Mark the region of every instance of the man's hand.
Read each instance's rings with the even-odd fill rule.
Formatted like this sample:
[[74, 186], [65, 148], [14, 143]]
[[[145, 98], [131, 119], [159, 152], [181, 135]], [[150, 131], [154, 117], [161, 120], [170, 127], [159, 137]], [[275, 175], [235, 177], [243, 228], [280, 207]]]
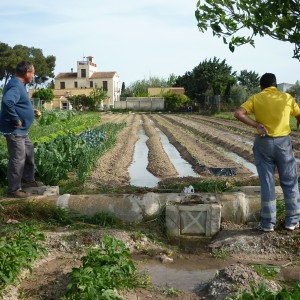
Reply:
[[22, 126], [22, 122], [19, 120], [16, 122], [14, 127], [17, 128], [21, 127]]
[[262, 124], [258, 124], [257, 128], [256, 126], [258, 132], [260, 136], [264, 136], [268, 134], [268, 132], [264, 125]]
[[40, 110], [36, 109], [34, 109], [34, 114], [36, 118], [38, 118], [42, 115], [41, 114]]

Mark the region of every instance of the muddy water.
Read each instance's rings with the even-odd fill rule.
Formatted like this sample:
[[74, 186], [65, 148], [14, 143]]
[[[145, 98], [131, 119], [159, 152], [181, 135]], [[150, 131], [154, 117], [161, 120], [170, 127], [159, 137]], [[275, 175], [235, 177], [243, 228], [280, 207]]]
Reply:
[[[203, 253], [203, 257], [199, 256], [191, 259], [174, 258], [174, 262], [166, 264], [156, 261], [143, 262], [142, 264], [138, 264], [138, 270], [144, 272], [150, 276], [152, 284], [165, 288], [175, 288], [183, 291], [196, 292], [203, 290], [206, 285], [215, 277], [218, 271], [233, 263], [237, 263], [232, 259], [220, 260], [207, 255]], [[280, 271], [276, 277], [280, 280], [300, 282], [300, 266], [281, 267], [279, 266]], [[262, 265], [268, 266], [268, 264], [262, 264]]]
[[145, 271], [151, 278], [151, 282], [155, 285], [163, 287], [175, 288], [180, 290], [187, 291], [198, 291], [202, 289], [210, 280], [214, 278], [218, 270], [224, 267], [224, 261], [218, 260], [204, 255], [203, 258], [197, 257], [197, 261], [196, 259], [186, 260], [188, 259], [174, 259], [174, 263], [164, 264], [158, 261], [152, 261], [148, 263], [143, 263], [143, 265], [137, 268], [141, 271]]

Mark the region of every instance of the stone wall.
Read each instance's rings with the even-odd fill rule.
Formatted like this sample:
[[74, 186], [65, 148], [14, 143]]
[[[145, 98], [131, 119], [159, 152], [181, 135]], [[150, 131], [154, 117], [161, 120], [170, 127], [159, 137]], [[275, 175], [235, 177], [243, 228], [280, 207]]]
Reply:
[[114, 108], [117, 109], [126, 109], [140, 111], [159, 111], [164, 110], [164, 105], [165, 101], [164, 98], [160, 97], [128, 97], [127, 96], [126, 101], [116, 101], [114, 104]]

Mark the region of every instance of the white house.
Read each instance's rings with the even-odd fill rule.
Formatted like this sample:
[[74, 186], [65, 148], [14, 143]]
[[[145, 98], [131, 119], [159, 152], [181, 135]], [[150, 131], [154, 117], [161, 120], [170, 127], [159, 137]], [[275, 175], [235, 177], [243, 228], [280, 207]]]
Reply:
[[77, 72], [73, 72], [73, 68], [70, 72], [60, 73], [55, 77], [54, 92], [55, 97], [53, 100], [53, 108], [62, 108], [60, 109], [68, 108], [68, 102], [67, 97], [70, 95], [77, 95], [82, 94], [89, 95], [93, 88], [101, 88], [106, 91], [108, 98], [104, 102], [104, 108], [108, 108], [113, 107], [115, 102], [120, 100], [120, 83], [119, 76], [116, 71], [106, 72], [97, 72], [97, 65], [93, 61], [93, 56], [87, 56], [85, 60], [77, 61]]

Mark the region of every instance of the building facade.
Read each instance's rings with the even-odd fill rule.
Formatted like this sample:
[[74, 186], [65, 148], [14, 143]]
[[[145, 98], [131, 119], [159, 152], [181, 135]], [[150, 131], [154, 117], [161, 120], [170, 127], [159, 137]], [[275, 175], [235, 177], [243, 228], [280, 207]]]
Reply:
[[116, 71], [108, 72], [97, 72], [97, 65], [93, 61], [93, 56], [88, 56], [85, 60], [77, 61], [77, 70], [75, 73], [71, 68], [71, 72], [60, 73], [55, 77], [54, 92], [55, 97], [53, 100], [53, 108], [68, 109], [69, 105], [67, 97], [73, 95], [78, 95], [82, 94], [89, 95], [92, 90], [97, 87], [102, 89], [107, 92], [107, 99], [103, 102], [104, 110], [113, 107], [115, 102], [120, 100], [120, 83], [119, 76]]

